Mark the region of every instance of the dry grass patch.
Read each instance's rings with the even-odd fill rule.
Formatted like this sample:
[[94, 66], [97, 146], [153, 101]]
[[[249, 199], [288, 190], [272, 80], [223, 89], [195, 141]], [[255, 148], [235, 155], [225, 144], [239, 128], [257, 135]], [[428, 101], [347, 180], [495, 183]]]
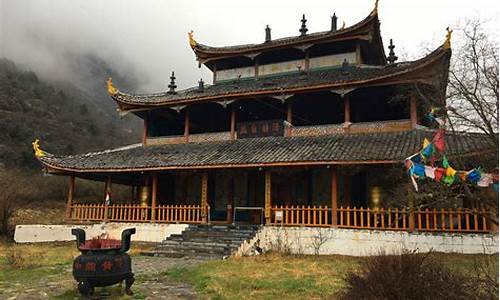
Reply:
[[210, 261], [192, 269], [180, 268], [167, 271], [168, 275], [182, 281], [186, 281], [195, 286], [201, 292], [212, 299], [275, 299], [286, 295], [290, 299], [318, 299], [329, 298], [343, 287], [343, 275], [349, 270], [356, 268], [361, 259], [351, 257], [337, 256], [295, 256], [273, 253], [260, 256], [230, 259], [225, 261]]

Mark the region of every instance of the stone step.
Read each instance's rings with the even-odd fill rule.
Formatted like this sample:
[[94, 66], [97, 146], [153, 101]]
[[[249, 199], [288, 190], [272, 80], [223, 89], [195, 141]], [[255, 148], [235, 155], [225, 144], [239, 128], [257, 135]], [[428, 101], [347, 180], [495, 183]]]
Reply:
[[193, 247], [185, 246], [179, 245], [181, 246], [169, 245], [161, 245], [156, 248], [156, 251], [160, 251], [185, 253], [206, 253], [222, 255], [228, 255], [237, 248], [221, 247]]
[[203, 243], [204, 242], [227, 243], [238, 243], [240, 244], [249, 239], [239, 238], [226, 237], [210, 238], [210, 239], [202, 237], [185, 237], [179, 236], [181, 237], [171, 237], [161, 242], [170, 241], [186, 242], [185, 241], [199, 242]]
[[156, 251], [145, 252], [141, 252], [140, 255], [148, 256], [161, 257], [182, 258], [190, 257], [194, 257], [198, 259], [208, 260], [215, 259], [221, 259], [225, 256], [228, 256], [226, 255], [217, 254], [203, 253], [192, 253], [172, 252], [168, 251], [154, 250]]
[[242, 243], [253, 238], [261, 226], [229, 225], [190, 225], [180, 234], [174, 234], [170, 236], [157, 246], [153, 252], [144, 255], [151, 255], [175, 257], [203, 257], [220, 258], [230, 255], [240, 247]]
[[203, 241], [199, 242], [195, 241], [179, 241], [167, 240], [163, 242], [162, 241], [161, 245], [183, 245], [197, 247], [195, 246], [206, 247], [240, 247], [238, 246], [242, 244], [240, 243], [221, 243], [210, 241]]

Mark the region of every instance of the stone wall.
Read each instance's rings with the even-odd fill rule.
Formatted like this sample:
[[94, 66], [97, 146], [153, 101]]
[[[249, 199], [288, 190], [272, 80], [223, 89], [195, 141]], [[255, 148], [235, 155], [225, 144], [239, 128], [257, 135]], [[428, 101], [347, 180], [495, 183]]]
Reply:
[[[446, 233], [434, 234], [391, 231], [359, 230], [311, 227], [286, 227], [264, 226], [253, 242], [258, 240], [259, 246], [267, 250], [273, 249], [296, 254], [333, 254], [359, 256], [367, 256], [376, 254], [383, 249], [387, 253], [396, 253], [404, 249], [425, 252], [432, 250], [437, 252], [470, 254], [489, 253], [498, 253], [498, 236], [491, 234], [452, 234]], [[246, 251], [247, 247], [241, 251]]]
[[17, 225], [15, 231], [14, 240], [18, 243], [55, 242], [53, 241], [71, 241], [76, 239], [71, 233], [71, 229], [76, 228], [81, 228], [85, 230], [87, 239], [99, 236], [104, 232], [108, 233], [110, 238], [121, 239], [121, 233], [124, 229], [131, 228], [136, 228], [136, 233], [132, 237], [132, 241], [151, 242], [160, 242], [172, 234], [179, 234], [189, 225], [185, 224], [164, 224], [142, 223], [106, 223], [106, 225], [102, 224], [78, 225]]

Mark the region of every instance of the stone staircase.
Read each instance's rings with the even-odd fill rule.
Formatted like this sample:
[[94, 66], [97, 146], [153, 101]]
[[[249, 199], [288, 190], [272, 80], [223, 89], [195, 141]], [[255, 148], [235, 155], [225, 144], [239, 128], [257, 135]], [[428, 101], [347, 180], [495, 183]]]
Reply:
[[261, 226], [247, 225], [190, 225], [180, 234], [173, 234], [163, 241], [151, 252], [143, 253], [145, 255], [156, 256], [179, 257], [191, 257], [211, 259], [223, 258], [230, 255], [234, 252], [241, 246], [243, 242], [253, 239]]

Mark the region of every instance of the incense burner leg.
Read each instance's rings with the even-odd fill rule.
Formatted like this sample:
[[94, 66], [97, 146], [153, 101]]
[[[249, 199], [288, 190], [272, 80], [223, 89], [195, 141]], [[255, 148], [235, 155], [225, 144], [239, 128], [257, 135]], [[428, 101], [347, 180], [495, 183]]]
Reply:
[[135, 280], [133, 274], [130, 275], [130, 276], [125, 279], [125, 293], [128, 295], [133, 295], [133, 292], [131, 291], [131, 287]]

